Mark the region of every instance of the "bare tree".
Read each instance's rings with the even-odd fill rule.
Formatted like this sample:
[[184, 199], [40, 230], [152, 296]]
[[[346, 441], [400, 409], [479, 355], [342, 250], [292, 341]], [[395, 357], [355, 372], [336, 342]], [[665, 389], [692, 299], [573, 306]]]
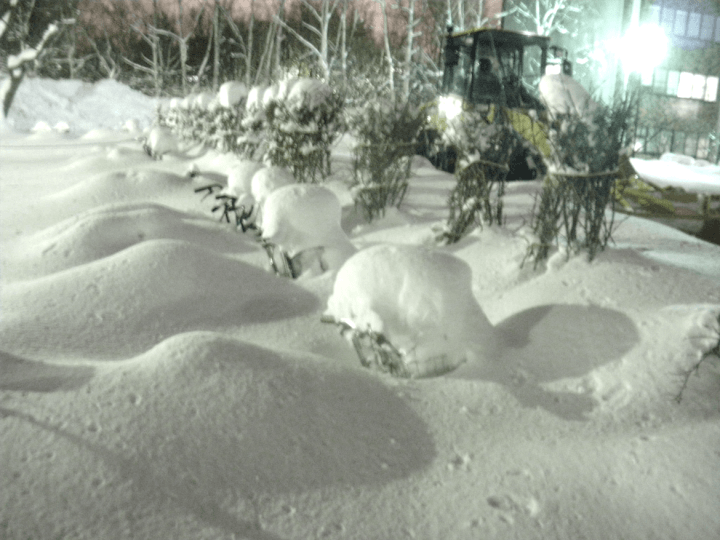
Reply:
[[318, 8], [307, 0], [301, 0], [301, 2], [309, 11], [315, 20], [316, 26], [303, 22], [302, 25], [318, 38], [319, 43], [315, 44], [306, 39], [279, 17], [276, 17], [276, 21], [305, 47], [309, 50], [310, 54], [315, 56], [325, 79], [329, 79], [332, 66], [334, 59], [330, 55], [330, 42], [329, 38], [330, 22], [333, 14], [338, 6], [339, 0], [320, 0]]
[[540, 35], [549, 36], [553, 34], [565, 34], [572, 33], [576, 26], [579, 16], [587, 6], [587, 1], [561, 0], [512, 0], [513, 15], [520, 25], [531, 31]]
[[388, 65], [388, 79], [387, 79], [390, 91], [391, 97], [394, 101], [395, 97], [395, 85], [394, 83], [395, 67], [394, 61], [390, 44], [390, 40], [388, 20], [388, 9], [387, 0], [374, 0], [380, 5], [383, 22], [383, 35], [384, 53], [385, 59]]
[[242, 51], [230, 53], [233, 58], [243, 58], [245, 66], [244, 73], [244, 77], [246, 86], [251, 86], [255, 82], [252, 65], [254, 41], [255, 11], [255, 0], [251, 0], [250, 5], [250, 14], [247, 26], [247, 36], [246, 38], [226, 8], [222, 7], [220, 8], [224, 17], [225, 21], [233, 36], [230, 40], [231, 43], [237, 45]]
[[484, 15], [485, 0], [446, 0], [446, 24], [460, 30], [468, 28], [476, 28], [484, 25], [490, 20]]
[[[2, 119], [7, 117], [16, 93], [28, 71], [36, 62], [40, 61], [42, 54], [50, 42], [59, 32], [62, 24], [72, 21], [56, 20], [49, 23], [38, 39], [31, 41], [31, 30], [29, 22], [36, 8], [36, 0], [27, 0], [21, 3], [17, 0], [9, 0], [0, 5], [0, 49], [8, 51], [13, 49], [17, 52], [8, 54], [7, 61], [8, 76], [0, 82], [0, 101], [2, 101]], [[33, 45], [29, 43], [35, 41]]]

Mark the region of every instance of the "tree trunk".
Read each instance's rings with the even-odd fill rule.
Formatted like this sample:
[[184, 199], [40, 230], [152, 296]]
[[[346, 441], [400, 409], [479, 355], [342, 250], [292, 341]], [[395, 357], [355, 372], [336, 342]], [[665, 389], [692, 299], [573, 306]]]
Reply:
[[221, 24], [219, 16], [219, 6], [218, 4], [219, 0], [215, 0], [215, 3], [213, 17], [213, 43], [214, 47], [213, 70], [213, 78], [212, 87], [214, 92], [218, 91], [219, 83], [220, 59], [221, 33]]
[[[20, 68], [15, 70], [11, 70], [7, 79], [3, 80], [0, 84], [0, 97], [2, 100], [2, 108], [3, 118], [7, 118], [10, 109], [16, 93], [24, 78], [25, 74], [25, 68]], [[20, 72], [20, 75], [15, 74], [16, 70]]]
[[251, 76], [252, 66], [252, 62], [254, 39], [254, 24], [255, 20], [254, 13], [255, 0], [251, 0], [251, 10], [250, 19], [248, 27], [248, 32], [246, 56], [246, 63], [245, 82], [247, 87], [250, 87], [253, 80]]
[[388, 65], [388, 72], [389, 74], [388, 79], [391, 95], [391, 100], [395, 102], [394, 68], [395, 69], [390, 46], [388, 25], [387, 8], [387, 0], [375, 0], [380, 4], [383, 18], [384, 46], [385, 54]]

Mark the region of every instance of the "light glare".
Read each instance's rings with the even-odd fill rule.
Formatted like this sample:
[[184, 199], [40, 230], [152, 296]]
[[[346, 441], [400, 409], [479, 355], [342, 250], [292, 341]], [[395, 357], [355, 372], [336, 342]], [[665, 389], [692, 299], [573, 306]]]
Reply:
[[664, 60], [667, 53], [668, 43], [668, 39], [661, 27], [653, 24], [647, 24], [636, 28], [628, 32], [621, 41], [620, 54], [624, 65], [628, 72], [640, 72], [657, 66]]

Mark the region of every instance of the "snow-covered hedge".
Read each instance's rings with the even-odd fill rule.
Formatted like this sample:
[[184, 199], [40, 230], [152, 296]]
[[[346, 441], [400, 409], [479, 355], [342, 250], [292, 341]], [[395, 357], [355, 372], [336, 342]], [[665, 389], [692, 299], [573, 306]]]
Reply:
[[527, 145], [509, 123], [500, 121], [489, 123], [485, 116], [479, 112], [466, 111], [455, 122], [450, 122], [444, 135], [445, 143], [458, 150], [458, 165], [455, 170], [457, 182], [449, 198], [449, 217], [441, 238], [449, 243], [456, 242], [475, 227], [484, 224], [502, 224], [503, 197], [505, 189], [505, 181], [509, 168], [508, 164], [512, 156]]
[[233, 152], [243, 155], [243, 149], [238, 139], [244, 130], [242, 124], [245, 114], [244, 99], [235, 95], [232, 103], [222, 90], [217, 97], [206, 93], [195, 96], [189, 96], [182, 100], [173, 99], [167, 106], [158, 109], [158, 123], [171, 129], [174, 135], [184, 142], [193, 143], [199, 143], [223, 152]]
[[536, 264], [548, 257], [551, 246], [561, 238], [568, 255], [582, 251], [586, 251], [591, 261], [598, 252], [604, 250], [611, 238], [614, 224], [614, 210], [616, 182], [622, 160], [627, 159], [626, 150], [631, 138], [630, 128], [635, 107], [632, 97], [627, 97], [610, 106], [595, 104], [590, 115], [587, 111], [558, 113], [551, 117], [549, 140], [552, 151], [550, 158], [550, 173], [546, 179], [533, 219], [533, 226], [539, 242], [531, 248], [530, 254]]
[[357, 143], [354, 149], [354, 183], [353, 188], [356, 204], [361, 207], [366, 217], [370, 221], [383, 215], [387, 206], [400, 206], [407, 188], [407, 181], [411, 172], [411, 162], [416, 149], [418, 136], [426, 121], [423, 111], [408, 104], [394, 104], [386, 100], [379, 99], [369, 102], [349, 115], [350, 128], [357, 138]]
[[298, 182], [313, 182], [326, 177], [330, 174], [330, 163], [331, 147], [343, 128], [342, 117], [342, 102], [338, 95], [326, 84], [321, 81], [313, 79], [298, 79], [285, 82], [271, 89], [271, 93], [264, 101], [264, 132], [267, 144], [264, 154], [264, 159], [274, 165], [290, 168]]
[[342, 103], [337, 94], [325, 83], [312, 79], [292, 79], [267, 87], [256, 87], [247, 91], [242, 83], [233, 82], [224, 84], [216, 97], [205, 93], [172, 102], [158, 111], [159, 123], [170, 128], [178, 138], [186, 142], [197, 143], [225, 152], [233, 152], [244, 158], [254, 159], [290, 169], [299, 182], [316, 181], [330, 174], [330, 148], [342, 129]]

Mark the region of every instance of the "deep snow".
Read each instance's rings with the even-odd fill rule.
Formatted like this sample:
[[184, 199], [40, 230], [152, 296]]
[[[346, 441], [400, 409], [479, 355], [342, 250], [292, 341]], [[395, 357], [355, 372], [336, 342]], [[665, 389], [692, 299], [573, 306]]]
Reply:
[[446, 217], [445, 201], [454, 180], [418, 158], [404, 206], [369, 226], [354, 211], [347, 197], [351, 141], [346, 137], [335, 147], [331, 188], [343, 205], [340, 225], [356, 249], [391, 244], [422, 246], [454, 255], [470, 268], [473, 299], [455, 300], [458, 316], [476, 301], [502, 343], [494, 357], [467, 362], [446, 376], [404, 381], [365, 370], [335, 327], [320, 322], [333, 292], [335, 271], [291, 281], [268, 273], [265, 253], [253, 237], [235, 232], [211, 215], [212, 199], [201, 200], [193, 188], [227, 177], [237, 161], [192, 147], [153, 162], [130, 131], [116, 131], [128, 118], [151, 119], [155, 103], [112, 82], [93, 85], [30, 79], [21, 87], [10, 119], [21, 129], [67, 122], [70, 132], [1, 133], [0, 172], [0, 538], [7, 539], [378, 539], [678, 539], [720, 537], [720, 372], [717, 361], [706, 362], [677, 405], [673, 400], [685, 371], [716, 338], [720, 296], [720, 248], [650, 221], [622, 216], [611, 247], [591, 263], [557, 253], [542, 269], [522, 264], [530, 237], [527, 226], [537, 182], [509, 184], [505, 205], [507, 225], [479, 230], [449, 248], [433, 248], [433, 227]]

